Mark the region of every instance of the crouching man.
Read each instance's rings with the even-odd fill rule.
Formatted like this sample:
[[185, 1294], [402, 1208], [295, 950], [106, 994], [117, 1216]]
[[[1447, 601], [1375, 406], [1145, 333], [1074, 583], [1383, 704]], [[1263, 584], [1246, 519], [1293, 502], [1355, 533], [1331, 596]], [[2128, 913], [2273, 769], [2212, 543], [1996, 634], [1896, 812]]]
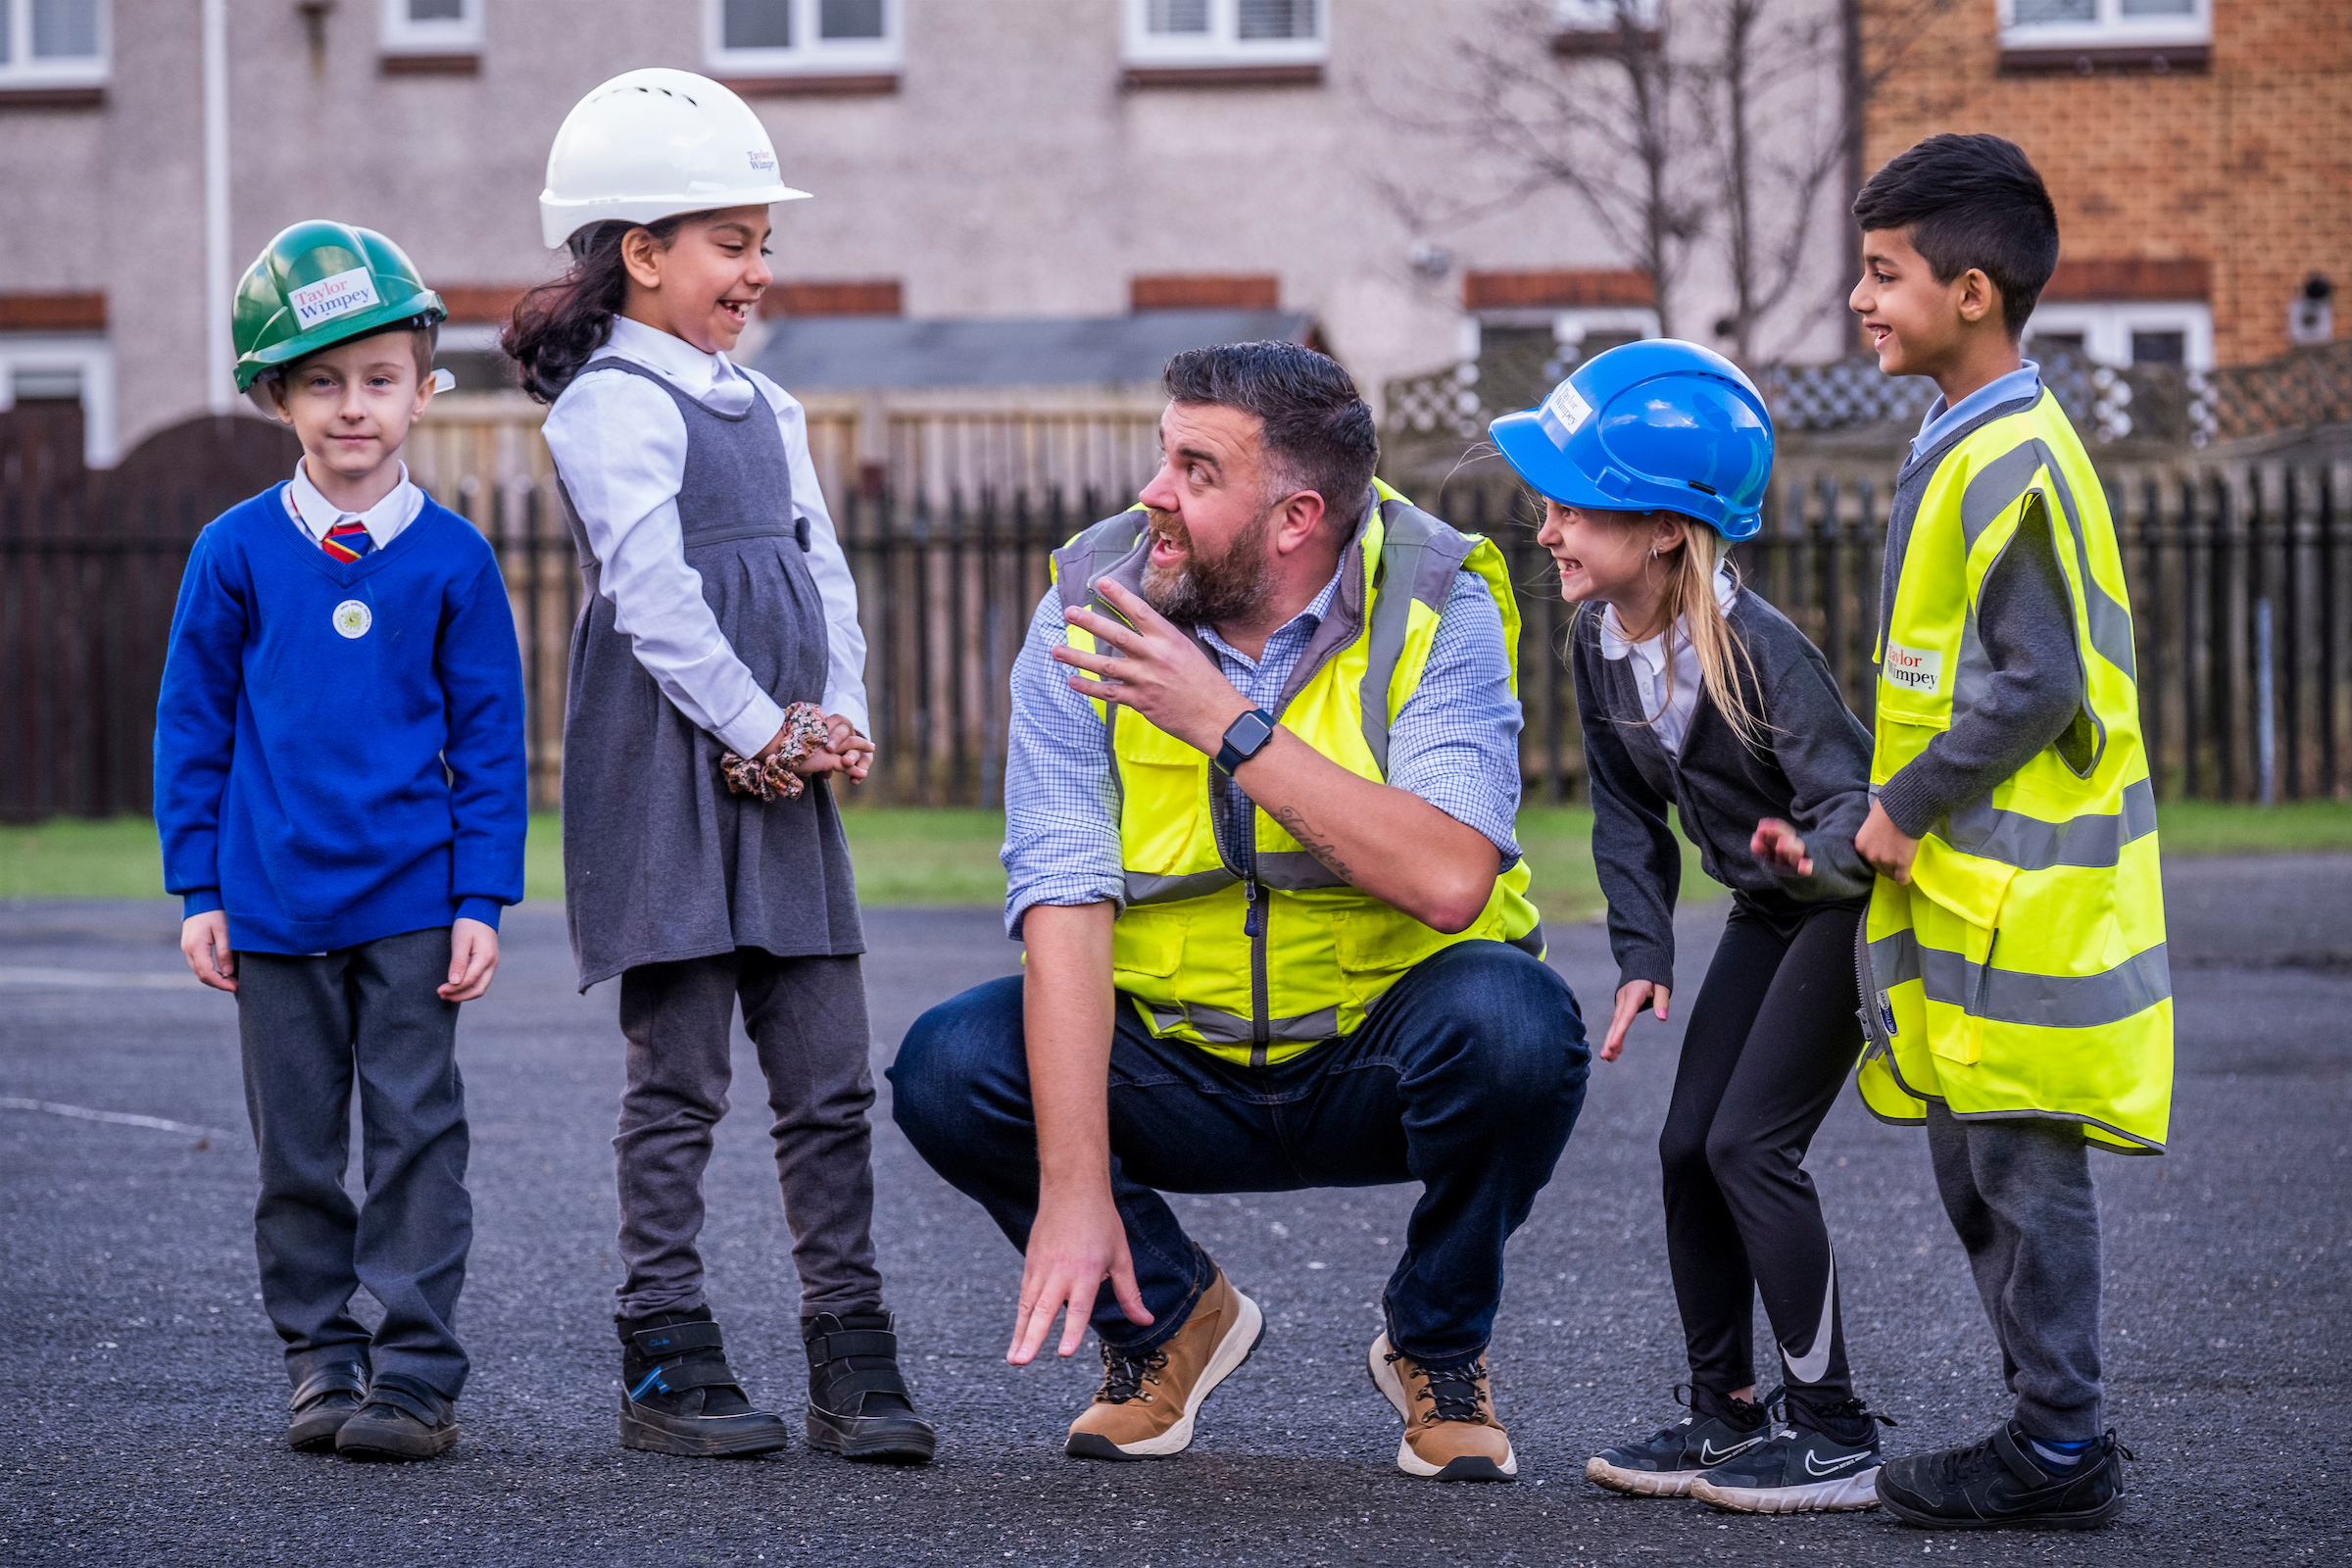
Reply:
[[1377, 445], [1369, 410], [1337, 363], [1295, 344], [1255, 343], [1188, 351], [1167, 365], [1162, 466], [1135, 509], [1091, 527], [1062, 549], [1015, 667], [1007, 785], [1008, 933], [1026, 944], [1026, 974], [973, 988], [918, 1020], [892, 1068], [898, 1123], [937, 1171], [983, 1205], [1026, 1259], [1009, 1361], [1026, 1365], [1065, 1314], [1058, 1353], [1072, 1355], [1090, 1319], [1101, 1341], [1104, 1382], [1068, 1431], [1070, 1455], [1134, 1460], [1183, 1451], [1204, 1397], [1256, 1348], [1263, 1315], [1186, 1233], [1160, 1192], [1238, 1193], [1422, 1182], [1368, 1367], [1405, 1425], [1396, 1464], [1409, 1475], [1446, 1480], [1508, 1480], [1517, 1462], [1493, 1403], [1485, 1353], [1502, 1287], [1504, 1246], [1549, 1178], [1583, 1102], [1589, 1053], [1574, 997], [1546, 964], [1512, 828], [1519, 792], [1516, 618], [1502, 556], [1373, 484]]

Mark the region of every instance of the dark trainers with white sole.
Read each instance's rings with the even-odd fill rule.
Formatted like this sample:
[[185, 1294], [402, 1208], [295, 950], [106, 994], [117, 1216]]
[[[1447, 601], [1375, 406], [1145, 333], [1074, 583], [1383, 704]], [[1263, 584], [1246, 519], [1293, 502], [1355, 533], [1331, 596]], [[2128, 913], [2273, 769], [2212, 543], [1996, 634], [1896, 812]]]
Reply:
[[1691, 1483], [1690, 1496], [1723, 1510], [1768, 1514], [1864, 1510], [1878, 1505], [1877, 1480], [1882, 1461], [1877, 1426], [1896, 1423], [1871, 1411], [1857, 1398], [1811, 1409], [1793, 1396], [1787, 1405], [1788, 1422], [1739, 1457], [1705, 1471]]
[[2103, 1527], [2122, 1509], [2124, 1494], [2121, 1461], [2132, 1456], [2110, 1430], [2065, 1470], [2045, 1464], [2033, 1451], [2031, 1438], [2012, 1421], [1976, 1446], [1889, 1459], [1879, 1476], [1880, 1499], [1888, 1513], [1904, 1524], [1936, 1530], [1995, 1528], [2083, 1530]]
[[1611, 1491], [1637, 1496], [1677, 1497], [1689, 1495], [1693, 1482], [1704, 1470], [1741, 1455], [1767, 1440], [1770, 1434], [1769, 1408], [1777, 1394], [1758, 1403], [1688, 1385], [1677, 1385], [1673, 1396], [1691, 1412], [1643, 1442], [1609, 1447], [1588, 1460], [1587, 1479]]

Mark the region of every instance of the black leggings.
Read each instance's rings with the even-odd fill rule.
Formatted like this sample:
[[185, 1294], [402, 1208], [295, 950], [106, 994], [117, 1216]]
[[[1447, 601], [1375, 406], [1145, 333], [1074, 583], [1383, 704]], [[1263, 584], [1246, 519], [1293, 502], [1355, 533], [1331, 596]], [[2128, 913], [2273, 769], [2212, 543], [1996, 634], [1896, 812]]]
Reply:
[[1758, 1291], [1782, 1352], [1788, 1388], [1809, 1405], [1825, 1405], [1852, 1397], [1832, 1250], [1814, 1187], [1800, 1162], [1861, 1049], [1853, 944], [1863, 901], [1806, 905], [1735, 894], [1733, 912], [1689, 1020], [1660, 1148], [1670, 1261], [1694, 1385], [1725, 1395], [1753, 1381], [1752, 1310]]

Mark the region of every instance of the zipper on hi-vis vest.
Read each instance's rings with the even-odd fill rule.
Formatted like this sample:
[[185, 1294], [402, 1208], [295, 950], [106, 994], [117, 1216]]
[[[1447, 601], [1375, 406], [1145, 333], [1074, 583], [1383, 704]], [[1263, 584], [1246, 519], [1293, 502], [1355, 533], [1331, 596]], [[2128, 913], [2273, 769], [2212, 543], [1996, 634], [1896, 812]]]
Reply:
[[1252, 1033], [1251, 1065], [1259, 1067], [1265, 1066], [1270, 1036], [1267, 925], [1269, 900], [1261, 896], [1262, 891], [1254, 875], [1254, 856], [1244, 880], [1246, 906], [1245, 932], [1251, 939]]

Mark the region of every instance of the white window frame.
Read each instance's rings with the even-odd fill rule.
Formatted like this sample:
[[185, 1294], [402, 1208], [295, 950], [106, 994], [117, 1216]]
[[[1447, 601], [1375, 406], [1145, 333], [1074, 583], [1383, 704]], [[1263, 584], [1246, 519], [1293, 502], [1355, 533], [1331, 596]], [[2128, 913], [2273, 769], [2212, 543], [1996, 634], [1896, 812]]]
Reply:
[[2088, 23], [2045, 23], [2021, 25], [2014, 21], [2014, 0], [1998, 0], [2001, 47], [2012, 50], [2054, 50], [2154, 46], [2205, 45], [2211, 41], [2211, 0], [2193, 0], [2193, 14], [2185, 17], [2124, 17], [2121, 0], [2095, 0], [2096, 18]]
[[483, 12], [487, 0], [461, 0], [461, 17], [447, 20], [416, 21], [410, 16], [409, 0], [380, 0], [379, 45], [382, 52], [392, 54], [479, 54], [484, 42]]
[[111, 46], [111, 7], [107, 0], [93, 0], [96, 13], [96, 52], [93, 56], [34, 59], [31, 0], [13, 0], [6, 17], [8, 60], [0, 63], [0, 89], [88, 86], [104, 84], [110, 75]]
[[904, 59], [904, 0], [882, 0], [883, 36], [879, 39], [825, 40], [819, 36], [819, 0], [791, 0], [794, 45], [787, 48], [725, 48], [724, 43], [724, 0], [705, 0], [706, 60], [710, 69], [727, 76], [867, 74], [899, 71]]
[[2033, 338], [2037, 334], [2059, 332], [2082, 335], [2084, 356], [2097, 365], [2124, 368], [2132, 365], [2132, 337], [2134, 332], [2182, 332], [2185, 368], [2200, 371], [2214, 368], [2213, 323], [2209, 304], [2193, 301], [2055, 302], [2037, 307], [2026, 327], [2024, 353], [2034, 356]]
[[1630, 11], [1636, 27], [1642, 30], [1654, 30], [1658, 25], [1658, 0], [1552, 0], [1554, 24], [1562, 31], [1585, 33], [1612, 32], [1619, 28], [1621, 13]]
[[1596, 333], [1635, 333], [1644, 340], [1662, 337], [1662, 324], [1655, 309], [1640, 307], [1611, 307], [1607, 308], [1578, 308], [1554, 312], [1550, 318], [1554, 340], [1565, 346], [1579, 349], [1588, 336]]
[[1239, 35], [1239, 0], [1207, 0], [1208, 30], [1200, 34], [1156, 34], [1148, 29], [1150, 0], [1124, 0], [1123, 63], [1141, 67], [1217, 67], [1322, 64], [1329, 58], [1332, 0], [1314, 0], [1315, 35], [1302, 39], [1242, 40]]
[[0, 413], [15, 407], [15, 381], [18, 371], [73, 370], [79, 376], [79, 401], [84, 416], [84, 464], [91, 467], [112, 466], [118, 460], [114, 365], [110, 340], [104, 333], [65, 333], [55, 334], [0, 332]]

